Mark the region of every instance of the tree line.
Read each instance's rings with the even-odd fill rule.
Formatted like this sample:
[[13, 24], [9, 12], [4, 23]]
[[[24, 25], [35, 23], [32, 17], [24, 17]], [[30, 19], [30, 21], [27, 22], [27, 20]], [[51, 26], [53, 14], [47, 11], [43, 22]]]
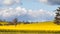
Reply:
[[[22, 21], [23, 22], [19, 21], [19, 23], [17, 18], [14, 18], [13, 20], [9, 22], [5, 20], [0, 20], [0, 26], [1, 25], [15, 25], [23, 23], [24, 24], [31, 24], [35, 22], [31, 22], [27, 21], [26, 22]], [[9, 24], [1, 24], [2, 23], [5, 22]], [[38, 23], [37, 21], [36, 23]]]

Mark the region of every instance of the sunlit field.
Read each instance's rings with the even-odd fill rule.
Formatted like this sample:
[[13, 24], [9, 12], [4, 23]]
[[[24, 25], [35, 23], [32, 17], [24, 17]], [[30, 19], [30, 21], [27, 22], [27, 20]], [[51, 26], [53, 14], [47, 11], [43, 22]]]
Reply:
[[[53, 22], [47, 21], [49, 22], [42, 22], [38, 23], [40, 22], [36, 23], [28, 24], [23, 24], [11, 25], [6, 25], [0, 26], [0, 30], [2, 34], [2, 32], [6, 33], [7, 31], [9, 34], [9, 30], [11, 34], [11, 32], [14, 33], [15, 31], [15, 34], [18, 32], [18, 33], [22, 32], [20, 33], [24, 32], [22, 33], [28, 33], [26, 32], [31, 33], [35, 33], [33, 32], [38, 33], [49, 33], [47, 32], [52, 33], [53, 32], [57, 33], [58, 32], [59, 34], [60, 29], [60, 25], [54, 24]], [[5, 24], [6, 24], [6, 23], [5, 22]], [[6, 32], [4, 32], [4, 31], [5, 31]]]

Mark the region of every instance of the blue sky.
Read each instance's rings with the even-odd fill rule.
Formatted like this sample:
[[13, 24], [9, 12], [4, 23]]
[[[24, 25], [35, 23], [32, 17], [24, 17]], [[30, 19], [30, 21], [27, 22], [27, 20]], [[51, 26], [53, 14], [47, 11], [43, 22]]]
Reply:
[[0, 19], [4, 19], [8, 21], [12, 21], [14, 18], [18, 18], [19, 21], [35, 21], [33, 22], [40, 21], [50, 21], [54, 20], [55, 14], [54, 10], [58, 9], [56, 8], [60, 6], [60, 2], [57, 2], [60, 1], [60, 0], [57, 0], [58, 1], [55, 0], [51, 1], [53, 0], [0, 0]]
[[[35, 0], [31, 1], [33, 0], [28, 1], [24, 0], [26, 1], [23, 0], [22, 3], [23, 3], [22, 7], [24, 7], [28, 9], [36, 10], [41, 9], [49, 10], [50, 11], [56, 9], [58, 6], [57, 5], [51, 6], [48, 5], [40, 2], [37, 1], [39, 0]], [[53, 7], [53, 8], [52, 9], [52, 7]]]

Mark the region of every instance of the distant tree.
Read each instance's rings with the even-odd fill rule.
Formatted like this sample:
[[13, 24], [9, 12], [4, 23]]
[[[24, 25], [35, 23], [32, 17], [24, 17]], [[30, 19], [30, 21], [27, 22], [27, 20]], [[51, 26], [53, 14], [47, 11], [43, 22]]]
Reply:
[[16, 17], [14, 20], [13, 18], [13, 24], [16, 25], [17, 25], [17, 23], [18, 21]]
[[6, 22], [5, 18], [3, 21]]
[[24, 24], [30, 24], [30, 22], [26, 21], [28, 22], [24, 22]]
[[1, 18], [0, 21], [1, 22], [2, 22]]

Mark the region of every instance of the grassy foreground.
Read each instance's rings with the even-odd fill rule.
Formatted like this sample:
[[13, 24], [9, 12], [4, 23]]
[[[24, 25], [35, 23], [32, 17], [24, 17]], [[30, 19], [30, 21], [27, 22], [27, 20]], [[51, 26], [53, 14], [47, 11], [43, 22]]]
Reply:
[[57, 25], [52, 22], [48, 21], [50, 22], [44, 22], [31, 24], [19, 24], [15, 26], [16, 25], [11, 25], [7, 26], [7, 25], [4, 26], [0, 26], [0, 30], [1, 32], [5, 31], [5, 33], [10, 31], [11, 32], [12, 31], [16, 33], [15, 31], [17, 31], [17, 33], [24, 32], [24, 33], [28, 32], [29, 33], [36, 32], [41, 33], [45, 32], [48, 33], [46, 32], [53, 33], [51, 32], [59, 33], [60, 31], [60, 25]]

